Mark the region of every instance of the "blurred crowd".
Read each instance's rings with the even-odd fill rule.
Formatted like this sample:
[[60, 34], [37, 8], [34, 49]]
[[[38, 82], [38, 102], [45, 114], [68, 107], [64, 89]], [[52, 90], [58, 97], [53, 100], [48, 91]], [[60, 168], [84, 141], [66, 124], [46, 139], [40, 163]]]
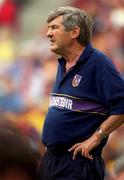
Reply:
[[[57, 57], [50, 52], [48, 39], [46, 37], [47, 25], [41, 28], [35, 36], [18, 44], [16, 38], [22, 33], [21, 26], [20, 15], [24, 6], [27, 6], [32, 0], [0, 0], [0, 113], [3, 114], [11, 120], [9, 121], [16, 123], [20, 128], [29, 133], [29, 137], [33, 134], [38, 141], [39, 142], [45, 115], [47, 110], [50, 92], [55, 79], [57, 62]], [[113, 62], [124, 78], [124, 0], [84, 0], [70, 0], [70, 3], [64, 5], [70, 5], [84, 9], [91, 15], [94, 21], [93, 40], [93, 45], [107, 54]], [[104, 151], [104, 155], [106, 166], [106, 180], [120, 180], [124, 179], [124, 144], [123, 140], [124, 136], [123, 126], [111, 135], [109, 142]]]

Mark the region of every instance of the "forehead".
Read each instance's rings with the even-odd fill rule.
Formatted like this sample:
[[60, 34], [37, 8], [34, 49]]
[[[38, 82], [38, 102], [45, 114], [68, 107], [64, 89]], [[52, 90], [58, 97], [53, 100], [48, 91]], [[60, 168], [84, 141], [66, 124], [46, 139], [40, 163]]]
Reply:
[[49, 21], [48, 26], [55, 25], [57, 25], [62, 24], [63, 20], [63, 16], [61, 16], [63, 15], [59, 16], [55, 18], [50, 22]]

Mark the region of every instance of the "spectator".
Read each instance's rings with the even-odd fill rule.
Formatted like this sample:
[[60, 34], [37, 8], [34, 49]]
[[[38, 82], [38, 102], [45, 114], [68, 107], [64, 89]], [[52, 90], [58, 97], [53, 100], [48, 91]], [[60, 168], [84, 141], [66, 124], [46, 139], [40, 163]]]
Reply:
[[38, 167], [39, 158], [40, 154], [38, 150], [36, 154], [36, 147], [34, 151], [34, 148], [28, 140], [27, 136], [22, 133], [16, 126], [5, 118], [1, 116], [0, 119], [0, 179], [5, 180], [34, 180], [36, 179], [37, 165]]
[[123, 180], [124, 178], [124, 155], [123, 155], [118, 158], [117, 159], [115, 162], [115, 168], [114, 166], [115, 176], [115, 180]]
[[0, 25], [8, 26], [13, 27], [13, 25], [15, 25], [17, 18], [16, 20], [17, 16], [17, 10], [16, 6], [13, 2], [12, 0], [2, 0], [0, 4]]

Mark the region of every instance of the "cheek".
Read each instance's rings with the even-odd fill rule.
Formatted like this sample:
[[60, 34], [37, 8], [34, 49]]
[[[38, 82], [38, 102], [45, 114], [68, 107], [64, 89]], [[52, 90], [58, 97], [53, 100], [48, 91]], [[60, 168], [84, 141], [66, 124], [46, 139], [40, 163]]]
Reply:
[[64, 44], [68, 43], [70, 40], [69, 36], [65, 35], [61, 34], [63, 35], [59, 35], [58, 38], [59, 42], [62, 42]]

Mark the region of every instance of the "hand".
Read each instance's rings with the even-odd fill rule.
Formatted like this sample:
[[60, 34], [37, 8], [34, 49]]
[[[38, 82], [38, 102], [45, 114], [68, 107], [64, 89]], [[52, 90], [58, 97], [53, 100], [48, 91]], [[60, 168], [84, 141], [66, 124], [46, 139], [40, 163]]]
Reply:
[[77, 156], [78, 153], [81, 153], [81, 155], [91, 160], [93, 160], [93, 158], [91, 154], [90, 155], [91, 150], [92, 150], [97, 146], [100, 144], [101, 140], [95, 133], [93, 136], [92, 136], [88, 139], [83, 142], [79, 143], [77, 143], [71, 147], [68, 151], [70, 152], [73, 151], [73, 158], [71, 159], [75, 160]]

